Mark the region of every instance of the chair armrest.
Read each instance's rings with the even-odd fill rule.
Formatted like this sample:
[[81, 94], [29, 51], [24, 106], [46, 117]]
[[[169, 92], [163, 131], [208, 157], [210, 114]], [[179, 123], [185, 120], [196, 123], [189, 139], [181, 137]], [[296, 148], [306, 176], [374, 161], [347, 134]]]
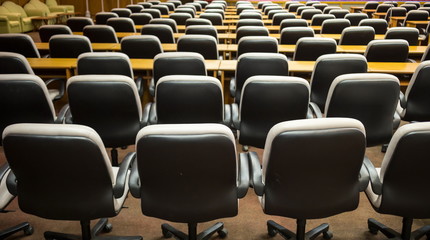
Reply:
[[310, 110], [312, 111], [313, 115], [315, 115], [316, 118], [322, 118], [323, 116], [321, 111], [317, 104], [313, 103], [315, 102], [310, 102], [309, 105]]
[[30, 17], [34, 17], [38, 16], [37, 17], [41, 16], [44, 17], [46, 16], [46, 12], [42, 11], [44, 10], [34, 9], [27, 9], [25, 10], [28, 16]]
[[49, 10], [52, 12], [67, 12], [67, 11], [66, 7], [62, 6], [51, 6], [53, 7], [49, 7]]
[[8, 18], [7, 16], [0, 16], [0, 23], [7, 24], [8, 24], [9, 19]]
[[50, 79], [46, 81], [45, 80], [45, 85], [47, 86], [53, 82], [58, 82], [59, 84], [59, 94], [53, 99], [56, 100], [60, 99], [64, 96], [65, 90], [65, 85], [66, 79], [62, 78], [52, 78], [54, 79]]
[[375, 194], [380, 195], [382, 194], [382, 184], [380, 180], [379, 176], [374, 166], [370, 160], [365, 156], [363, 163], [365, 166], [368, 172], [372, 189], [372, 190]]
[[0, 182], [3, 178], [4, 176], [5, 178], [5, 175], [10, 168], [8, 164], [9, 163], [6, 163], [0, 167]]
[[134, 198], [140, 198], [140, 180], [137, 165], [137, 161], [134, 161], [133, 165], [132, 166], [129, 182], [129, 186], [130, 192]]
[[400, 105], [402, 108], [406, 108], [406, 103], [405, 94], [404, 96], [403, 92], [400, 91], [399, 93], [399, 97]]
[[142, 117], [141, 123], [141, 127], [147, 126], [149, 123], [149, 117], [152, 104], [151, 102], [149, 103], [147, 103], [144, 107]]
[[393, 121], [393, 130], [397, 130], [399, 128], [401, 121], [400, 113], [396, 111], [394, 112]]
[[360, 184], [359, 190], [360, 192], [364, 191], [367, 187], [369, 183], [369, 173], [363, 163], [360, 170], [359, 180]]
[[241, 129], [240, 128], [239, 112], [239, 108], [237, 103], [232, 103], [231, 105], [232, 119], [233, 127], [237, 130]]
[[12, 195], [17, 196], [18, 194], [17, 186], [17, 182], [15, 174], [11, 171], [10, 170], [6, 180], [6, 185], [8, 190]]
[[264, 185], [262, 179], [262, 171], [260, 163], [258, 156], [255, 152], [250, 152], [249, 151], [248, 156], [250, 162], [251, 170], [251, 182], [254, 188], [255, 193], [259, 196], [263, 196], [264, 192]]
[[19, 21], [21, 20], [21, 16], [23, 16], [19, 13], [1, 13], [0, 15], [5, 16], [6, 16], [8, 20], [13, 21]]
[[149, 86], [149, 89], [150, 95], [154, 97], [155, 95], [155, 83], [153, 78], [151, 78]]
[[119, 166], [119, 170], [116, 179], [115, 185], [113, 189], [115, 199], [116, 198], [120, 198], [123, 196], [126, 182], [128, 175], [129, 169], [131, 168], [132, 164], [136, 158], [136, 154], [135, 152], [131, 152], [130, 154], [129, 152]]
[[232, 121], [232, 110], [230, 105], [228, 104], [224, 104], [224, 115], [223, 124], [229, 127], [231, 127]]
[[137, 87], [139, 96], [142, 97], [144, 93], [144, 88], [142, 84], [143, 79], [142, 77], [138, 77], [135, 79], [136, 87]]
[[244, 198], [247, 193], [249, 186], [250, 182], [249, 167], [249, 163], [247, 155], [247, 153], [240, 153], [239, 158], [239, 180], [237, 190], [238, 188], [238, 198]]
[[58, 124], [61, 124], [65, 122], [66, 117], [69, 113], [70, 109], [69, 104], [65, 104], [61, 109], [58, 115], [56, 120], [54, 122]]
[[158, 120], [157, 118], [156, 107], [156, 103], [152, 103], [150, 108], [149, 115], [149, 120], [148, 125], [151, 124], [157, 124]]
[[235, 95], [236, 91], [236, 82], [235, 77], [232, 77], [230, 81], [230, 93], [231, 97], [233, 97], [234, 98], [236, 94]]

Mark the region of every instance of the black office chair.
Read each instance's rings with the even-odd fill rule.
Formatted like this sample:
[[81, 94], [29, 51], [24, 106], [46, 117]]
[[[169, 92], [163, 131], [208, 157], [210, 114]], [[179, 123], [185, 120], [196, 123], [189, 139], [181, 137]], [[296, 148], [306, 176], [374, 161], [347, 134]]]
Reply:
[[406, 62], [408, 58], [409, 50], [409, 45], [407, 41], [402, 39], [386, 39], [384, 40], [372, 40], [368, 45], [364, 54], [368, 62]]
[[118, 14], [111, 12], [97, 12], [95, 16], [95, 23], [99, 25], [104, 25], [106, 24], [108, 19], [111, 18], [119, 17]]
[[288, 7], [288, 12], [297, 12], [297, 10], [300, 6], [301, 7], [305, 6], [305, 4], [299, 3], [292, 3], [294, 4], [290, 4]]
[[273, 37], [259, 36], [248, 36], [246, 37], [242, 37], [240, 41], [238, 43], [237, 56], [239, 56], [245, 53], [252, 52], [259, 52], [274, 53], [278, 53], [278, 41], [277, 39]]
[[261, 13], [253, 12], [242, 12], [239, 16], [239, 18], [240, 20], [245, 19], [253, 19], [262, 20], [262, 17]]
[[236, 29], [238, 29], [243, 26], [260, 26], [264, 27], [264, 22], [262, 20], [256, 19], [239, 19], [236, 24]]
[[352, 27], [353, 26], [358, 26], [361, 20], [369, 18], [367, 14], [363, 13], [350, 13], [345, 15], [345, 19], [348, 19], [350, 22]]
[[49, 44], [50, 58], [78, 58], [79, 55], [83, 53], [92, 52], [92, 46], [90, 41], [88, 37], [84, 36], [76, 35], [55, 35], [50, 38]]
[[201, 15], [200, 13], [200, 18], [205, 19], [207, 19], [211, 21], [212, 25], [223, 25], [223, 19], [221, 14], [215, 13], [202, 13]]
[[136, 142], [137, 162], [132, 171], [130, 181], [130, 188], [133, 196], [141, 199], [141, 208], [144, 215], [175, 222], [188, 223], [188, 234], [183, 233], [168, 224], [162, 224], [162, 235], [167, 238], [173, 236], [178, 239], [185, 240], [207, 239], [216, 232], [223, 238], [227, 236], [227, 231], [220, 222], [197, 235], [197, 224], [215, 219], [236, 216], [238, 212], [238, 198], [243, 198], [246, 194], [249, 184], [249, 168], [245, 157], [237, 160], [234, 136], [228, 127], [218, 124], [181, 124], [177, 125], [155, 125], [146, 127], [139, 132]]
[[337, 45], [336, 41], [334, 39], [328, 38], [301, 37], [297, 42], [293, 58], [294, 61], [316, 61], [318, 57], [323, 56], [321, 55], [327, 54], [336, 53]]
[[302, 19], [285, 19], [281, 21], [280, 26], [280, 30], [281, 30], [288, 27], [308, 27], [308, 22], [306, 20]]
[[240, 103], [241, 95], [243, 86], [246, 80], [250, 77], [257, 75], [269, 75], [288, 76], [288, 62], [286, 56], [282, 54], [276, 53], [245, 53], [238, 57], [236, 70], [235, 77], [230, 80], [230, 95], [234, 98], [236, 103]]
[[125, 7], [129, 9], [130, 9], [133, 15], [134, 12], [135, 13], [139, 13], [143, 8], [143, 6], [136, 4], [130, 4]]
[[[295, 239], [299, 240], [314, 239], [322, 233], [324, 239], [330, 239], [334, 236], [329, 230], [329, 225], [324, 223], [306, 233], [306, 220], [325, 218], [345, 212], [355, 210], [358, 206], [361, 191], [365, 189], [368, 183], [368, 177], [362, 165], [365, 152], [365, 132], [363, 124], [356, 120], [347, 118], [327, 118], [325, 119], [312, 119], [288, 121], [277, 124], [270, 131], [267, 138], [261, 167], [257, 154], [253, 151], [247, 154], [251, 167], [251, 179], [255, 193], [259, 196], [265, 214], [280, 216], [297, 219], [297, 229], [295, 233], [271, 220], [267, 222], [268, 236], [272, 237], [277, 234], [286, 239]], [[319, 196], [319, 204], [312, 200], [315, 196]]]
[[333, 15], [338, 19], [344, 19], [346, 15], [350, 13], [349, 10], [343, 9], [333, 9], [328, 12], [328, 13]]
[[311, 6], [303, 6], [298, 8], [297, 7], [296, 15], [301, 16], [301, 14], [304, 10], [313, 9], [315, 9]]
[[[65, 220], [80, 221], [83, 240], [95, 239], [95, 235], [102, 231], [109, 232], [112, 228], [106, 218], [116, 216], [120, 211], [128, 192], [127, 182], [129, 169], [135, 159], [135, 154], [129, 154], [124, 160], [119, 168], [111, 166], [102, 142], [97, 133], [92, 129], [85, 126], [77, 125], [47, 124], [14, 124], [5, 129], [3, 137], [3, 145], [5, 154], [12, 171], [9, 173], [7, 185], [12, 194], [19, 196], [19, 207], [23, 212], [43, 218], [54, 220]], [[75, 235], [51, 232], [44, 232], [45, 239], [78, 239]], [[92, 231], [90, 228], [90, 220], [102, 218]], [[120, 237], [116, 239], [141, 240], [143, 237]], [[104, 239], [115, 239], [111, 236]], [[27, 161], [30, 157], [34, 161]]]
[[[199, 3], [202, 7], [202, 9], [205, 9], [208, 4], [208, 2], [206, 1], [195, 1], [195, 3]], [[179, 2], [178, 0], [179, 6], [181, 4], [180, 0]], [[171, 2], [171, 0], [168, 1]]]
[[9, 33], [5, 34], [0, 34], [0, 51], [7, 52], [11, 52], [18, 53], [28, 58], [39, 58], [41, 57], [35, 45], [33, 40], [30, 36], [26, 34], [16, 33]]
[[323, 14], [329, 14], [330, 11], [335, 9], [339, 10], [343, 8], [336, 6], [329, 6], [325, 8], [324, 9]]
[[418, 21], [424, 21], [428, 20], [429, 16], [429, 12], [428, 11], [420, 10], [411, 10], [410, 12], [409, 10], [404, 21], [402, 25], [401, 23], [402, 26], [406, 26], [406, 22], [409, 21], [413, 20]]
[[185, 30], [185, 34], [187, 35], [196, 34], [202, 35], [201, 34], [205, 35], [209, 35], [215, 37], [217, 40], [218, 42], [218, 34], [217, 30], [215, 26], [201, 25], [193, 25], [191, 26], [187, 26]]
[[152, 19], [150, 22], [150, 24], [163, 24], [171, 27], [173, 32], [174, 33], [178, 33], [178, 30], [177, 25], [180, 25], [175, 21], [177, 20], [173, 19], [160, 18], [158, 19]]
[[194, 6], [196, 10], [196, 12], [200, 12], [202, 11], [202, 7], [200, 3], [191, 2], [184, 4], [187, 5]]
[[191, 14], [187, 13], [176, 12], [171, 14], [170, 13], [169, 18], [170, 18], [175, 21], [177, 25], [186, 25], [186, 21], [193, 18]]
[[211, 59], [216, 60], [220, 58], [217, 45], [218, 43], [217, 39], [212, 36], [206, 35], [183, 35], [178, 39], [177, 48], [177, 52], [195, 52], [200, 54], [206, 59]]
[[129, 18], [132, 13], [132, 11], [130, 9], [126, 8], [114, 8], [110, 11], [116, 13], [120, 17], [125, 17]]
[[71, 17], [67, 19], [66, 24], [72, 31], [73, 32], [82, 32], [84, 27], [90, 25], [94, 25], [94, 23], [92, 19], [91, 18], [83, 17]]
[[318, 14], [322, 14], [322, 11], [318, 9], [307, 9], [302, 12], [301, 17], [302, 19], [311, 20], [314, 15]]
[[393, 5], [392, 4], [388, 4], [382, 3], [381, 5], [380, 3], [376, 9], [376, 13], [386, 13], [389, 9], [393, 7]]
[[419, 45], [419, 31], [417, 28], [407, 27], [393, 27], [388, 29], [385, 35], [385, 39], [403, 39], [407, 41], [408, 41], [409, 46], [415, 46]]
[[190, 19], [186, 19], [185, 24], [186, 27], [194, 25], [212, 25], [212, 22], [211, 21], [207, 19], [196, 18], [192, 18]]
[[386, 15], [384, 19], [388, 22], [390, 21], [391, 17], [398, 16], [406, 16], [407, 12], [407, 10], [405, 8], [401, 7], [393, 7], [388, 10]]
[[225, 20], [225, 12], [223, 10], [219, 9], [208, 9], [203, 13], [217, 13], [221, 15], [223, 20], [224, 18]]
[[149, 9], [153, 4], [149, 2], [138, 2], [137, 4], [141, 5], [144, 9]]
[[328, 93], [331, 85], [335, 78], [341, 75], [351, 73], [367, 73], [367, 62], [365, 57], [361, 55], [355, 54], [327, 54], [319, 57], [316, 61], [312, 74], [310, 81], [311, 90], [310, 99], [311, 103], [311, 107], [315, 104], [321, 109], [325, 109], [326, 102]]
[[319, 3], [311, 5], [313, 6], [313, 7], [322, 11], [324, 11], [325, 8], [329, 6], [328, 4], [324, 3]]
[[147, 24], [153, 19], [151, 14], [147, 13], [143, 13], [139, 12], [140, 13], [133, 13], [130, 15], [130, 19], [132, 19], [135, 25], [145, 25]]
[[169, 26], [165, 24], [147, 24], [142, 27], [141, 32], [142, 35], [153, 35], [157, 37], [158, 37], [162, 44], [163, 43], [175, 43], [175, 41], [172, 28]]
[[153, 19], [157, 18], [161, 18], [161, 14], [160, 10], [151, 8], [144, 8], [146, 9], [142, 9], [141, 12], [142, 13], [147, 13], [151, 14], [151, 15]]
[[314, 37], [314, 31], [312, 28], [308, 27], [286, 27], [281, 30], [280, 43], [281, 44], [286, 44], [295, 45], [300, 38], [305, 37]]
[[161, 5], [157, 4], [159, 5], [154, 5], [149, 8], [152, 9], [156, 9], [160, 10], [161, 15], [167, 15], [169, 14], [169, 10], [167, 6]]
[[[160, 2], [159, 5], [163, 5], [168, 7], [169, 11], [174, 11], [176, 7], [176, 5], [172, 2]], [[201, 7], [200, 3], [199, 6]], [[201, 12], [201, 9], [200, 10]]]
[[410, 4], [407, 2], [404, 4], [400, 5], [400, 7], [402, 7], [406, 9], [408, 13], [409, 12], [415, 10], [417, 10], [417, 6], [414, 4]]
[[107, 20], [107, 25], [108, 25], [114, 28], [116, 32], [128, 32], [135, 33], [136, 31], [134, 23], [132, 19], [128, 17], [119, 17], [117, 18], [111, 18]]
[[158, 54], [164, 52], [160, 41], [157, 36], [147, 35], [138, 35], [136, 36], [129, 36], [122, 38], [121, 43], [121, 51], [126, 54], [130, 58], [135, 58], [152, 59]]
[[370, 178], [370, 184], [366, 190], [366, 194], [372, 206], [378, 213], [399, 216], [403, 218], [401, 234], [372, 218], [368, 219], [368, 227], [370, 232], [375, 234], [379, 231], [387, 237], [405, 240], [414, 239], [420, 239], [425, 235], [430, 236], [430, 226], [426, 225], [412, 232], [412, 224], [414, 218], [421, 219], [430, 217], [430, 210], [428, 207], [428, 192], [422, 190], [422, 185], [428, 183], [427, 174], [429, 153], [428, 148], [430, 142], [429, 133], [430, 127], [428, 122], [424, 123], [418, 123], [408, 124], [401, 127], [395, 132], [389, 145], [380, 168], [375, 168], [368, 158], [365, 162]]
[[267, 28], [263, 26], [243, 26], [237, 29], [236, 30], [236, 43], [238, 43], [242, 37], [249, 36], [269, 36], [269, 32]]
[[375, 31], [372, 27], [368, 26], [356, 26], [352, 27], [348, 27], [343, 30], [342, 33], [341, 37], [339, 41], [339, 45], [366, 45], [375, 38]]
[[67, 34], [71, 35], [73, 34], [71, 30], [68, 26], [62, 25], [44, 25], [39, 28], [39, 35], [41, 42], [49, 42], [49, 40], [53, 35], [62, 34]]
[[349, 20], [345, 19], [341, 18], [343, 19], [337, 18], [339, 19], [328, 19], [323, 22], [321, 26], [321, 34], [341, 34], [343, 30], [344, 29], [351, 26]]
[[376, 10], [379, 5], [379, 2], [371, 1], [367, 2], [364, 4], [363, 10], [364, 9], [374, 9]]
[[156, 86], [156, 93], [153, 103], [148, 103], [145, 107], [145, 111], [144, 115], [149, 116], [149, 124], [209, 123], [220, 123], [230, 127], [231, 123], [231, 110], [230, 105], [224, 103], [223, 89], [219, 80], [213, 77], [189, 75], [169, 75], [159, 79]]
[[375, 34], [385, 34], [388, 28], [388, 22], [384, 19], [364, 19], [360, 21], [359, 26], [370, 26], [374, 28], [375, 32]]
[[196, 14], [194, 9], [188, 8], [179, 8], [182, 6], [178, 7], [175, 11], [175, 13], [186, 13], [190, 15], [191, 15], [192, 18], [196, 17]]
[[306, 80], [298, 77], [276, 76], [253, 76], [247, 79], [242, 89], [241, 99], [240, 104], [232, 103], [232, 115], [234, 127], [239, 131], [239, 143], [245, 146], [254, 146], [260, 148], [264, 148], [264, 144], [269, 130], [277, 123], [290, 120], [303, 119], [307, 117], [310, 91], [309, 84]]
[[83, 35], [87, 37], [90, 41], [92, 43], [118, 43], [118, 39], [116, 35], [115, 29], [111, 26], [105, 25], [90, 25], [83, 28]]
[[312, 17], [310, 25], [313, 26], [321, 26], [324, 21], [328, 19], [335, 19], [335, 16], [331, 14], [316, 14]]
[[283, 20], [288, 19], [295, 19], [295, 15], [291, 13], [278, 13], [274, 15], [272, 21], [272, 25], [276, 26], [280, 25]]
[[250, 9], [254, 9], [255, 8], [251, 5], [247, 4], [241, 4], [243, 5], [239, 5], [236, 9], [236, 15], [240, 15], [244, 10]]

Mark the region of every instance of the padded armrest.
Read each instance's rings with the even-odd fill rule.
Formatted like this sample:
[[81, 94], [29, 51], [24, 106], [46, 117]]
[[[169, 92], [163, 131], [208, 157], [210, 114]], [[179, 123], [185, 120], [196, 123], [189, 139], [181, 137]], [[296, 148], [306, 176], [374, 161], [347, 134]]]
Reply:
[[380, 180], [379, 176], [374, 166], [370, 160], [365, 156], [363, 163], [365, 166], [368, 172], [372, 189], [372, 190], [375, 194], [380, 195], [382, 194], [382, 184]]
[[46, 14], [43, 10], [35, 9], [27, 9], [25, 10], [27, 14], [29, 17], [36, 16], [40, 16], [45, 17], [46, 15]]
[[8, 164], [9, 163], [6, 163], [0, 167], [0, 181], [1, 181], [7, 172], [10, 168]]
[[393, 120], [393, 129], [396, 130], [399, 128], [401, 121], [400, 112], [399, 114], [396, 110], [394, 113]]
[[130, 154], [129, 152], [119, 166], [119, 170], [116, 179], [115, 185], [113, 189], [115, 199], [116, 198], [120, 198], [123, 196], [127, 177], [129, 169], [131, 168], [132, 164], [136, 158], [136, 154], [135, 152], [131, 152]]
[[247, 153], [240, 153], [239, 158], [239, 176], [238, 189], [238, 198], [244, 198], [247, 193], [249, 186], [250, 181], [249, 168], [249, 163], [247, 155]]
[[53, 82], [58, 82], [59, 84], [59, 94], [53, 99], [56, 100], [60, 99], [64, 96], [65, 90], [65, 85], [66, 79], [62, 78], [52, 78], [54, 79], [50, 79], [46, 81], [45, 80], [45, 85], [47, 86]]
[[150, 95], [154, 97], [155, 95], [155, 85], [154, 80], [155, 79], [151, 78], [149, 88]]
[[67, 106], [69, 109], [68, 108], [64, 115], [64, 120], [63, 122], [67, 124], [73, 124], [73, 117], [72, 115], [68, 104], [67, 104], [62, 108], [65, 108]]
[[53, 7], [49, 7], [49, 10], [52, 12], [66, 12], [66, 10], [67, 12], [66, 7], [62, 6], [51, 6]]
[[17, 188], [17, 182], [15, 174], [11, 171], [10, 170], [6, 180], [6, 185], [8, 190], [12, 195], [16, 196], [18, 195]]
[[6, 23], [10, 20], [5, 16], [0, 16], [0, 23], [8, 24]]
[[235, 97], [236, 89], [236, 82], [235, 77], [232, 77], [230, 81], [230, 93], [231, 97], [235, 98], [233, 97]]
[[240, 130], [240, 126], [239, 113], [239, 108], [237, 103], [233, 103], [231, 104], [232, 120], [233, 126], [236, 130]]
[[55, 122], [56, 123], [60, 124], [65, 122], [65, 121], [67, 114], [69, 114], [70, 109], [69, 104], [65, 104], [60, 111]]
[[359, 191], [360, 189], [360, 192], [364, 191], [367, 187], [369, 183], [369, 173], [363, 163], [360, 170], [359, 180], [360, 184]]
[[313, 103], [315, 102], [310, 102], [309, 105], [310, 110], [312, 111], [313, 115], [315, 115], [316, 118], [322, 118], [323, 116], [321, 111], [317, 104]]
[[403, 92], [400, 91], [399, 93], [399, 97], [400, 105], [403, 109], [404, 108], [406, 107], [406, 103], [405, 94], [404, 96]]
[[251, 181], [254, 188], [255, 193], [259, 196], [263, 196], [264, 192], [264, 185], [262, 181], [262, 171], [260, 163], [258, 156], [255, 152], [250, 152], [249, 151], [248, 156], [250, 162], [251, 170]]
[[21, 16], [23, 16], [19, 13], [1, 13], [0, 15], [5, 16], [6, 16], [8, 20], [13, 21], [19, 21], [21, 20]]
[[129, 182], [129, 189], [132, 196], [136, 198], [140, 198], [140, 180], [138, 171], [137, 166], [137, 161], [134, 161], [133, 165], [132, 166]]
[[156, 107], [156, 103], [151, 103], [149, 111], [149, 120], [148, 125], [153, 124], [157, 124], [157, 118]]
[[141, 123], [141, 127], [143, 127], [149, 125], [149, 119], [150, 111], [152, 104], [153, 103], [147, 103], [144, 108], [143, 111]]
[[231, 127], [232, 123], [232, 113], [231, 106], [228, 104], [224, 104], [224, 115], [223, 124], [229, 127]]
[[144, 93], [144, 88], [142, 84], [143, 79], [142, 77], [138, 77], [135, 79], [136, 87], [137, 87], [139, 96], [142, 97]]

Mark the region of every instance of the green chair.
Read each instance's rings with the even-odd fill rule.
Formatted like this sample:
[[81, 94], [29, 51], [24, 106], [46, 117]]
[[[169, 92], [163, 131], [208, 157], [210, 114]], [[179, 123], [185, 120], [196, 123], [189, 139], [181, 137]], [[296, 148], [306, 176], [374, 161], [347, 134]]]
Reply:
[[[31, 31], [33, 30], [33, 26], [32, 21], [30, 16], [28, 16], [24, 9], [19, 5], [11, 1], [5, 1], [0, 8], [0, 16], [6, 16], [10, 22], [9, 24], [10, 30], [0, 30], [1, 33], [8, 32], [26, 32]], [[17, 25], [21, 26], [19, 31]], [[15, 22], [14, 21], [18, 21], [18, 24]]]
[[75, 12], [75, 8], [74, 5], [58, 5], [57, 1], [55, 0], [46, 0], [45, 3], [50, 9], [52, 8], [51, 12], [52, 11], [53, 11], [59, 7], [65, 8], [66, 9], [66, 13], [73, 13]]

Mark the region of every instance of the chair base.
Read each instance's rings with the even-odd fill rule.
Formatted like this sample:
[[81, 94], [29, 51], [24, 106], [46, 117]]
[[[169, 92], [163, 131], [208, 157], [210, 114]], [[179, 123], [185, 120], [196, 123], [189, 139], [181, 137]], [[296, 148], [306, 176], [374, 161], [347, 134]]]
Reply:
[[373, 234], [377, 234], [379, 230], [382, 234], [383, 234], [388, 238], [393, 238], [405, 240], [409, 240], [413, 239], [416, 240], [422, 238], [425, 234], [427, 237], [427, 239], [430, 239], [430, 225], [427, 225], [420, 228], [412, 232], [411, 229], [412, 229], [412, 225], [413, 219], [409, 218], [403, 218], [403, 221], [402, 232], [400, 233], [384, 225], [376, 220], [372, 218], [368, 219], [368, 225], [369, 231]]
[[0, 239], [4, 239], [9, 236], [10, 236], [20, 231], [24, 231], [25, 236], [32, 235], [34, 231], [32, 226], [27, 222], [23, 222], [25, 223], [22, 223], [13, 227], [0, 231]]
[[220, 238], [224, 238], [226, 237], [228, 233], [226, 229], [224, 228], [224, 224], [220, 222], [218, 222], [218, 223], [198, 234], [197, 233], [197, 224], [195, 223], [188, 223], [188, 235], [176, 229], [170, 225], [168, 224], [162, 224], [162, 227], [161, 225], [163, 235], [165, 238], [169, 238], [173, 236], [177, 239], [182, 240], [208, 240], [213, 234], [218, 233]]
[[91, 230], [90, 225], [90, 221], [81, 221], [82, 236], [75, 235], [63, 233], [53, 232], [48, 231], [44, 233], [44, 238], [47, 240], [81, 240], [79, 239], [86, 240], [138, 240], [142, 240], [143, 238], [139, 236], [111, 236], [95, 237], [101, 232], [110, 232], [112, 229], [112, 225], [109, 223], [107, 218], [101, 218]]
[[325, 223], [305, 233], [306, 220], [302, 219], [297, 219], [297, 233], [294, 233], [291, 231], [271, 220], [267, 221], [268, 233], [269, 236], [274, 237], [278, 232], [280, 236], [286, 239], [299, 240], [312, 240], [322, 234], [324, 239], [330, 239], [334, 236], [329, 230], [329, 225]]

